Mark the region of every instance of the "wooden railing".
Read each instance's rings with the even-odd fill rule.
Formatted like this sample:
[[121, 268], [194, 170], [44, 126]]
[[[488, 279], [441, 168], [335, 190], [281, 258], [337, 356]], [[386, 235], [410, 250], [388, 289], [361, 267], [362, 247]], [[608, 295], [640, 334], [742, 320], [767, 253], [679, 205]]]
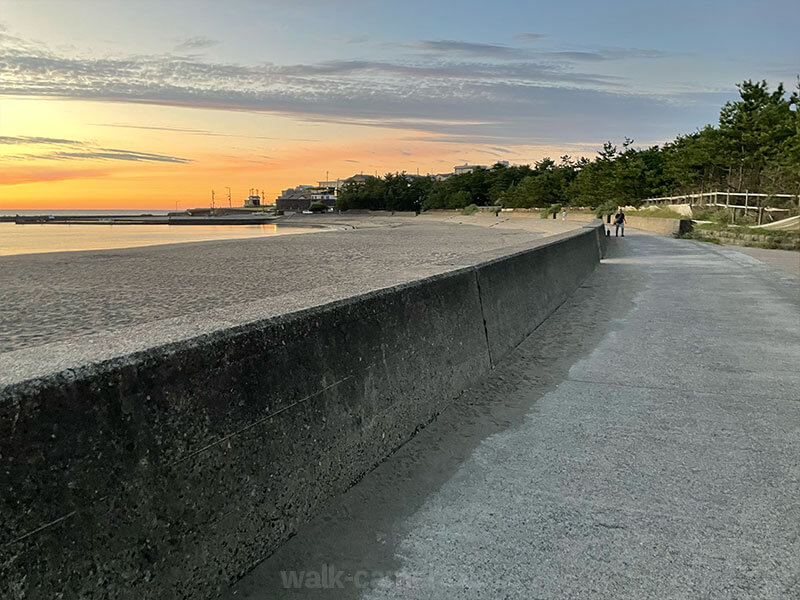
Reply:
[[[660, 203], [719, 206], [749, 210], [756, 210], [769, 207], [769, 199], [789, 199], [796, 202], [800, 208], [800, 195], [782, 194], [770, 194], [743, 192], [727, 192], [716, 191], [667, 197], [650, 198], [643, 201], [644, 204], [656, 204]], [[737, 204], [736, 199], [743, 200], [744, 204]]]

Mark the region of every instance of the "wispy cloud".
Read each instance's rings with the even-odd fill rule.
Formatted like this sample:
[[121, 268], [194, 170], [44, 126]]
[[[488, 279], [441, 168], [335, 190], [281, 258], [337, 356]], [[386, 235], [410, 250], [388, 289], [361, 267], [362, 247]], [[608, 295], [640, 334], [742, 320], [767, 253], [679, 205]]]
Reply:
[[25, 146], [29, 145], [58, 146], [70, 148], [65, 150], [53, 148], [44, 152], [34, 153], [25, 153], [0, 157], [0, 159], [23, 160], [39, 159], [44, 160], [70, 160], [89, 159], [105, 161], [110, 160], [133, 162], [150, 162], [187, 163], [192, 161], [186, 158], [154, 153], [112, 148], [98, 147], [88, 142], [58, 138], [23, 136], [1, 136], [0, 144]]
[[548, 37], [544, 34], [538, 33], [520, 33], [515, 35], [515, 39], [522, 41], [540, 41]]
[[43, 156], [38, 158], [67, 159], [84, 159], [107, 160], [113, 160], [133, 162], [149, 162], [186, 163], [193, 162], [189, 159], [173, 156], [108, 148], [104, 148], [94, 151], [81, 152], [73, 151], [62, 151]]
[[201, 129], [163, 126], [138, 125], [119, 123], [93, 123], [90, 125], [102, 127], [130, 129], [172, 132], [214, 137], [242, 138], [251, 139], [294, 141], [318, 141], [317, 139], [311, 138], [291, 138], [270, 136], [266, 136], [235, 134], [224, 133]]
[[409, 47], [425, 51], [432, 51], [438, 53], [445, 53], [457, 55], [498, 58], [516, 58], [529, 55], [528, 51], [497, 44], [475, 43], [462, 41], [448, 40], [429, 40], [427, 41], [420, 41], [409, 45]]
[[[536, 139], [567, 136], [588, 123], [606, 130], [635, 118], [664, 122], [683, 107], [679, 95], [670, 99], [626, 91], [626, 80], [594, 70], [586, 72], [574, 67], [578, 64], [597, 64], [626, 57], [659, 58], [657, 51], [615, 48], [593, 51], [535, 51], [501, 45], [445, 40], [430, 40], [407, 45], [415, 54], [392, 60], [337, 60], [297, 65], [242, 65], [207, 61], [195, 56], [137, 55], [108, 58], [92, 58], [60, 54], [32, 44], [4, 43], [0, 40], [0, 94], [10, 94], [279, 113], [302, 119], [423, 131], [445, 136], [460, 135], [486, 139], [500, 146]], [[143, 153], [110, 158], [105, 151], [92, 148], [102, 158], [121, 160], [148, 160]], [[199, 129], [185, 132], [200, 135], [216, 135]], [[176, 163], [186, 159], [166, 157]]]
[[190, 37], [185, 39], [175, 46], [175, 50], [179, 51], [198, 50], [205, 49], [220, 44], [220, 41], [202, 36], [196, 36], [194, 37]]
[[48, 145], [82, 145], [85, 143], [79, 141], [66, 139], [45, 137], [17, 136], [18, 137], [8, 136], [0, 136], [0, 144], [5, 145], [43, 144]]

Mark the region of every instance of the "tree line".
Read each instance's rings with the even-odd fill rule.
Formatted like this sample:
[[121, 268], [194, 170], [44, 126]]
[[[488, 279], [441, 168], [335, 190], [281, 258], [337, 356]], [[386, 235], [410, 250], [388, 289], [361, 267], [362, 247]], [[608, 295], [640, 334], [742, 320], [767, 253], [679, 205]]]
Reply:
[[539, 208], [557, 205], [569, 205], [596, 208], [603, 205], [638, 204], [645, 198], [711, 191], [800, 194], [800, 83], [790, 95], [780, 83], [774, 91], [765, 82], [748, 81], [738, 84], [739, 98], [722, 106], [717, 125], [709, 125], [664, 144], [639, 149], [627, 137], [619, 147], [607, 141], [593, 159], [562, 156], [558, 162], [547, 157], [531, 165], [506, 166], [499, 163], [490, 168], [477, 168], [471, 172], [451, 176], [442, 181], [399, 173], [368, 179], [364, 185], [347, 185], [340, 190], [336, 205], [339, 210], [362, 209], [405, 211], [436, 209], [459, 209], [474, 204], [479, 206], [494, 205], [512, 208]]

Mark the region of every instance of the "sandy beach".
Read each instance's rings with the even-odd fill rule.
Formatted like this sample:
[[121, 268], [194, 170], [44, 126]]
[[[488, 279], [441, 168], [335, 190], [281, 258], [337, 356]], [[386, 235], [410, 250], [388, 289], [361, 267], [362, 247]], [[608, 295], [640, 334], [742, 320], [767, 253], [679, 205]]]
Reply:
[[387, 286], [473, 263], [509, 248], [525, 247], [542, 238], [583, 224], [529, 218], [517, 219], [439, 214], [422, 217], [323, 216], [291, 219], [287, 221], [323, 224], [350, 229], [323, 234], [296, 235], [94, 251], [50, 253], [0, 257], [0, 353], [94, 333], [258, 301], [273, 300], [276, 313]]

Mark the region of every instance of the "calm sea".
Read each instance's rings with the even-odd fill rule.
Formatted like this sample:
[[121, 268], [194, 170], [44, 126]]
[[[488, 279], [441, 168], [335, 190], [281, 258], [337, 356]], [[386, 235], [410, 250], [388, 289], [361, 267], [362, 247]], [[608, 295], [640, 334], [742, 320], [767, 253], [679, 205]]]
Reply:
[[[33, 253], [85, 250], [114, 249], [176, 243], [248, 238], [313, 232], [318, 230], [306, 228], [279, 227], [275, 225], [191, 225], [187, 226], [151, 225], [82, 225], [48, 224], [17, 225], [13, 223], [0, 223], [0, 256]], [[82, 210], [78, 211], [62, 210], [0, 210], [0, 215], [120, 215], [124, 214], [135, 215], [145, 214], [162, 215], [169, 211], [137, 210]]]

